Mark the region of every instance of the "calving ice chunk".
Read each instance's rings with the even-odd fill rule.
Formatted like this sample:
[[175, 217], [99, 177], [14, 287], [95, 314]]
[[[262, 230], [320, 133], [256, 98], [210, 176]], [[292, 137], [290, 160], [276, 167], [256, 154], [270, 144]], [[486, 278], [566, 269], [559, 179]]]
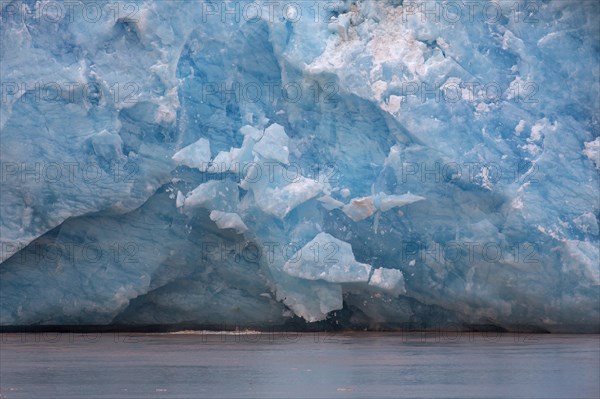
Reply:
[[375, 287], [394, 294], [405, 294], [405, 290], [403, 274], [400, 270], [385, 268], [373, 268], [368, 264], [357, 262], [354, 255], [350, 244], [338, 239], [327, 233], [321, 232], [292, 256], [285, 264], [283, 269], [288, 275], [306, 280], [320, 280], [335, 283], [366, 283], [370, 286]]
[[211, 159], [211, 151], [209, 142], [206, 138], [202, 138], [185, 147], [173, 155], [172, 159], [180, 165], [187, 166], [191, 168], [197, 168], [205, 172]]
[[333, 198], [329, 195], [325, 195], [325, 196], [318, 198], [318, 200], [325, 209], [328, 210], [338, 209], [344, 206], [344, 203]]
[[288, 157], [289, 155], [289, 138], [285, 132], [284, 128], [280, 125], [275, 123], [265, 129], [264, 133], [257, 143], [254, 145], [253, 150], [256, 154], [260, 155], [263, 159], [276, 161], [285, 164], [289, 163]]
[[376, 287], [396, 295], [406, 294], [406, 292], [403, 274], [400, 270], [383, 268], [375, 268], [369, 280], [369, 286]]
[[380, 193], [375, 195], [366, 197], [352, 199], [350, 203], [343, 206], [342, 210], [348, 217], [355, 221], [359, 221], [365, 219], [374, 214], [377, 210], [384, 212], [397, 207], [401, 207], [409, 204], [424, 200], [426, 198], [409, 193], [401, 195], [388, 195], [384, 193]]
[[281, 219], [285, 218], [289, 213], [301, 204], [315, 197], [322, 192], [323, 188], [322, 184], [312, 179], [301, 176], [294, 181], [282, 186], [268, 187], [260, 187], [252, 190], [258, 197], [257, 204], [262, 210], [275, 216]]
[[342, 286], [338, 284], [321, 281], [308, 281], [287, 276], [276, 278], [276, 298], [292, 310], [294, 314], [302, 318], [308, 322], [314, 322], [326, 319], [328, 313], [343, 308], [343, 293]]
[[248, 168], [243, 169], [246, 173], [240, 183], [240, 187], [253, 192], [256, 205], [263, 211], [283, 220], [292, 210], [322, 193], [327, 185], [320, 181], [300, 175], [295, 176], [292, 180], [283, 173], [272, 173], [275, 167], [274, 162], [278, 162], [284, 166], [290, 163], [288, 159], [289, 151], [289, 139], [283, 127], [275, 123], [266, 128], [261, 137], [258, 130], [249, 126], [242, 128], [241, 132], [245, 136], [242, 151], [247, 151], [251, 149], [255, 156], [254, 160], [250, 163]]
[[[293, 311], [297, 315], [310, 322], [324, 319], [328, 312], [342, 308], [342, 291], [344, 287], [363, 287], [397, 296], [406, 293], [403, 275], [400, 270], [383, 268], [373, 269], [371, 265], [356, 261], [351, 245], [322, 231], [291, 256], [283, 266], [283, 271], [288, 277], [278, 279], [282, 282], [278, 289], [278, 294]], [[297, 292], [297, 287], [305, 285], [301, 292]]]
[[200, 207], [211, 210], [232, 211], [236, 209], [239, 200], [239, 196], [237, 184], [230, 180], [212, 180], [205, 183], [201, 184], [191, 191], [184, 197], [178, 193], [176, 200], [178, 208], [183, 207], [184, 210], [191, 211], [195, 208]]
[[[285, 179], [281, 173], [271, 176], [267, 172], [273, 161], [288, 165], [288, 149], [289, 139], [283, 127], [277, 124], [272, 124], [262, 132], [251, 126], [244, 126], [239, 130], [244, 136], [242, 147], [220, 152], [210, 163], [210, 149], [207, 140], [202, 139], [178, 152], [174, 157], [175, 160], [211, 173], [219, 172], [219, 177], [223, 178], [229, 175], [232, 179], [241, 178], [240, 187], [253, 192], [256, 205], [265, 212], [282, 219], [298, 206], [322, 193], [325, 185], [321, 182], [300, 175], [292, 179]], [[183, 205], [187, 208], [199, 206], [211, 209], [220, 209], [229, 204], [224, 199], [231, 199], [238, 194], [231, 184], [231, 178], [223, 181], [214, 180], [202, 184], [188, 194], [184, 200], [178, 198], [178, 206]], [[253, 159], [251, 153], [255, 154]]]
[[211, 162], [208, 172], [224, 174], [229, 172], [234, 173], [234, 177], [239, 180], [243, 179], [253, 166], [254, 159], [253, 149], [256, 144], [263, 136], [263, 131], [252, 126], [244, 125], [239, 129], [240, 133], [244, 136], [241, 148], [232, 148], [228, 151], [220, 151]]
[[316, 236], [286, 262], [283, 269], [288, 275], [308, 280], [320, 280], [335, 283], [368, 282], [371, 269], [370, 265], [362, 263], [356, 261], [350, 244], [334, 237], [327, 233], [322, 232]]
[[210, 219], [215, 222], [218, 227], [222, 229], [235, 229], [237, 233], [243, 233], [247, 231], [248, 227], [244, 223], [239, 215], [235, 213], [224, 212], [213, 210], [210, 214]]

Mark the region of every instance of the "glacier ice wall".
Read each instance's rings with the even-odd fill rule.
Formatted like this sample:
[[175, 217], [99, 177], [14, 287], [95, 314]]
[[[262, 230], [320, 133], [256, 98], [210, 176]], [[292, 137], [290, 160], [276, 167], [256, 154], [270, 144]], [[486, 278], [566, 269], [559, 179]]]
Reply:
[[1, 2], [0, 207], [0, 326], [75, 325], [193, 325], [226, 328], [249, 325], [257, 328], [318, 322], [341, 328], [489, 328], [582, 332], [599, 331], [600, 259], [599, 210], [600, 8], [596, 1], [470, 2], [398, 1], [267, 2], [259, 1], [109, 1], [72, 2], [14, 0]]

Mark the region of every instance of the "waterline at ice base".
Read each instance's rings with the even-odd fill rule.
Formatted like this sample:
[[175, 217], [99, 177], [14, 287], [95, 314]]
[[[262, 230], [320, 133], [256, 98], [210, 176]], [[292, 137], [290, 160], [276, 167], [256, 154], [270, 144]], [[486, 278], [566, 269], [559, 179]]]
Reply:
[[188, 1], [66, 2], [15, 0], [1, 2], [0, 205], [0, 326], [5, 330], [76, 327], [96, 329], [206, 329], [387, 330], [518, 331], [574, 333], [600, 333], [600, 134], [599, 3], [595, 1], [480, 2], [382, 1]]

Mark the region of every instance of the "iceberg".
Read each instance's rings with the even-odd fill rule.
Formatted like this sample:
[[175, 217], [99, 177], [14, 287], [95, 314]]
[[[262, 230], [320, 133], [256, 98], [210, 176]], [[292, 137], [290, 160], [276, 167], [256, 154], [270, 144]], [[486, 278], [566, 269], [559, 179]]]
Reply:
[[599, 6], [598, 2], [535, 1], [452, 3], [442, 1], [354, 0], [285, 3], [257, 1], [158, 1], [98, 2], [92, 19], [82, 3], [57, 3], [61, 14], [50, 14], [45, 2], [13, 0], [1, 2], [0, 62], [0, 329], [56, 326], [245, 328], [479, 330], [600, 333], [600, 97]]

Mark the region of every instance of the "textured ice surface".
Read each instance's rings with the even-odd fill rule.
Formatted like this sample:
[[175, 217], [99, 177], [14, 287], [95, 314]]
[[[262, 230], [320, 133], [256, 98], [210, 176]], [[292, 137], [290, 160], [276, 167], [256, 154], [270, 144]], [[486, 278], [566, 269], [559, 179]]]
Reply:
[[319, 321], [346, 328], [490, 328], [598, 332], [600, 282], [599, 173], [600, 7], [596, 1], [533, 1], [458, 3], [396, 0], [274, 3], [241, 1], [135, 1], [64, 5], [58, 15], [45, 1], [1, 1], [0, 52], [1, 97], [0, 276], [0, 325], [101, 324], [239, 326], [268, 327]]
[[283, 268], [286, 273], [292, 276], [307, 280], [322, 280], [337, 283], [368, 282], [371, 269], [370, 265], [357, 262], [352, 251], [350, 244], [339, 240], [327, 233], [320, 233], [297, 252], [287, 261]]
[[217, 210], [213, 210], [210, 214], [210, 219], [215, 222], [218, 228], [223, 229], [233, 229], [240, 233], [247, 231], [248, 229], [239, 215], [235, 213], [231, 213], [223, 212]]
[[400, 294], [404, 294], [405, 292], [403, 275], [401, 271], [396, 269], [391, 269], [379, 268], [374, 270], [371, 278], [369, 282], [369, 285], [382, 288], [383, 289], [398, 295]]
[[173, 156], [173, 160], [179, 165], [184, 165], [193, 168], [197, 168], [201, 171], [205, 172], [207, 170], [209, 163], [212, 160], [210, 146], [208, 140], [201, 138], [197, 142], [193, 143], [179, 151]]

